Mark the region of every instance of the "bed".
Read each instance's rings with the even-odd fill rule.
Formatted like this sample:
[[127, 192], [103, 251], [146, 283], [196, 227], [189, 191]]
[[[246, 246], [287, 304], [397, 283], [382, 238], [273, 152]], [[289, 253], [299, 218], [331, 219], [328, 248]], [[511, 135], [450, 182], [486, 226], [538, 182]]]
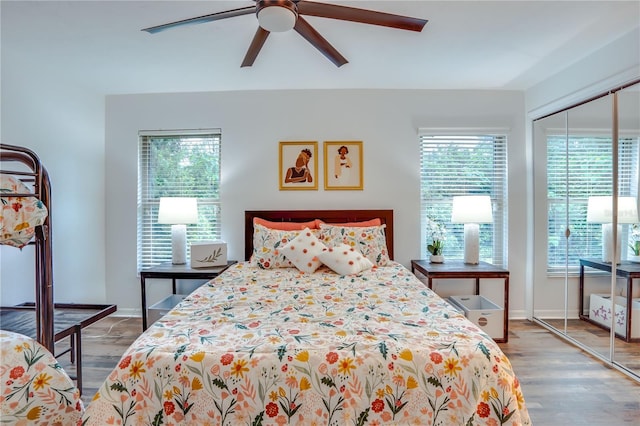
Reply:
[[[81, 338], [81, 329], [116, 311], [116, 306], [109, 304], [54, 303], [54, 294], [51, 213], [51, 185], [48, 173], [37, 154], [28, 148], [0, 143], [0, 244], [14, 247], [30, 255], [31, 250], [22, 250], [28, 246], [33, 246], [35, 278], [34, 300], [16, 305], [0, 307], [0, 329], [24, 335], [34, 339], [48, 351], [58, 357], [70, 352], [71, 362], [76, 365], [74, 377], [80, 390], [82, 389]], [[69, 344], [56, 351], [56, 343], [68, 337]]]
[[0, 423], [18, 425], [74, 425], [78, 423], [85, 408], [80, 398], [80, 392], [66, 372], [61, 368], [53, 354], [36, 341], [22, 334], [0, 330]]
[[420, 424], [529, 425], [530, 421], [520, 385], [507, 358], [493, 340], [424, 285], [401, 264], [393, 261], [393, 212], [389, 210], [321, 211], [246, 211], [247, 261], [231, 266], [224, 273], [199, 288], [145, 332], [126, 351], [87, 407], [83, 420], [86, 425], [110, 423], [127, 425], [160, 424], [273, 425], [277, 424], [342, 425]]

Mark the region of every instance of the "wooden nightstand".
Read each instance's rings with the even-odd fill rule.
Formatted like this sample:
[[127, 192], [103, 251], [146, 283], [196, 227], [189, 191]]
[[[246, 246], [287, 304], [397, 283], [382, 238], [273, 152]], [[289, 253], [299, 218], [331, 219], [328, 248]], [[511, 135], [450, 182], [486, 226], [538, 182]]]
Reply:
[[172, 294], [176, 295], [176, 279], [213, 279], [237, 261], [227, 261], [227, 265], [208, 268], [191, 268], [189, 264], [177, 265], [167, 262], [150, 268], [144, 269], [140, 272], [141, 291], [142, 321], [143, 331], [148, 328], [147, 319], [146, 284], [146, 278], [157, 278], [172, 279]]
[[476, 265], [466, 264], [461, 260], [448, 260], [444, 263], [430, 263], [429, 260], [411, 260], [411, 271], [416, 275], [416, 271], [426, 277], [428, 287], [432, 290], [433, 283], [433, 279], [464, 279], [466, 278], [475, 279], [475, 295], [480, 295], [480, 280], [488, 278], [500, 278], [504, 280], [504, 326], [502, 339], [493, 339], [497, 342], [504, 343], [508, 342], [508, 320], [509, 298], [509, 271], [485, 262], [481, 262]]
[[[612, 269], [611, 263], [604, 262], [599, 259], [580, 259], [579, 294], [579, 317], [604, 329], [610, 328], [599, 322], [593, 320], [588, 313], [584, 314], [584, 300], [585, 266], [595, 269], [611, 273]], [[640, 264], [626, 261], [616, 265], [616, 273], [618, 277], [626, 278], [626, 291], [627, 297], [633, 294], [633, 279], [640, 279]], [[618, 332], [615, 333], [617, 337], [621, 338], [627, 342], [636, 342], [640, 341], [640, 337], [633, 337], [632, 328], [632, 311], [633, 313], [632, 303], [627, 299], [625, 308], [626, 313], [624, 317], [626, 320], [624, 327], [625, 332], [624, 335]]]

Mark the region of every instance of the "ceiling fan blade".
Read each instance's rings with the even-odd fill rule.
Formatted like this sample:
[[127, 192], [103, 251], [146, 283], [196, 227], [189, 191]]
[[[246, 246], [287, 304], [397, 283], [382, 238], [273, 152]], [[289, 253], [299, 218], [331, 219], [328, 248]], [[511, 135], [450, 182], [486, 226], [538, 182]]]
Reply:
[[256, 13], [256, 6], [247, 6], [249, 7], [240, 8], [211, 14], [187, 19], [161, 25], [146, 28], [141, 30], [153, 34], [168, 29], [179, 26], [209, 22], [244, 15]]
[[270, 33], [269, 31], [265, 30], [261, 27], [258, 27], [253, 39], [247, 52], [241, 65], [241, 67], [247, 67], [252, 66], [257, 56], [265, 42]]
[[304, 19], [300, 16], [298, 16], [294, 29], [338, 67], [339, 67], [349, 62], [325, 39]]
[[428, 21], [423, 19], [404, 16], [375, 11], [344, 6], [300, 0], [297, 4], [298, 13], [302, 15], [307, 15], [370, 24], [420, 32]]

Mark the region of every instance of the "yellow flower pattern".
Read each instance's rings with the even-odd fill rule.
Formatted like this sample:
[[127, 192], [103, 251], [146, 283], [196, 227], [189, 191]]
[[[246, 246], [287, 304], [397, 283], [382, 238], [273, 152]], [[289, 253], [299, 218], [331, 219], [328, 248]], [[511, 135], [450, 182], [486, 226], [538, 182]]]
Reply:
[[[46, 219], [48, 212], [43, 203], [35, 197], [2, 197], [2, 203], [0, 206], [0, 244], [14, 246], [20, 248], [24, 247], [33, 237], [35, 233], [36, 226], [42, 225]], [[0, 176], [0, 192], [5, 193], [28, 193], [33, 192], [29, 187], [14, 176], [4, 174]]]
[[34, 340], [21, 334], [0, 330], [0, 411], [3, 424], [52, 424], [74, 425], [79, 424], [84, 410], [79, 391], [66, 373], [58, 367], [58, 363], [52, 354]]
[[131, 345], [82, 416], [86, 426], [104, 424], [104, 419], [125, 426], [162, 418], [162, 424], [209, 424], [224, 425], [247, 424], [277, 425], [290, 424], [427, 424], [531, 425], [523, 394], [509, 363], [493, 340], [418, 281], [406, 268], [396, 263], [374, 268], [363, 275], [340, 277], [323, 266], [312, 274], [302, 274], [295, 268], [263, 268], [240, 262], [185, 299], [179, 312], [174, 310], [155, 323]]

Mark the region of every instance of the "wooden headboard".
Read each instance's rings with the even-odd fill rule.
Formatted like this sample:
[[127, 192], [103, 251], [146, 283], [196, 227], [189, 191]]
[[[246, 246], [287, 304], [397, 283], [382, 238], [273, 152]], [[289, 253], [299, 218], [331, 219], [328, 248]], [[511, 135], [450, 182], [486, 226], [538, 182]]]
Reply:
[[254, 211], [245, 211], [245, 259], [249, 260], [253, 250], [253, 219], [256, 217], [271, 221], [286, 222], [302, 222], [319, 219], [327, 223], [339, 223], [363, 221], [379, 218], [382, 223], [386, 225], [385, 231], [387, 248], [390, 259], [394, 259], [393, 252], [393, 210], [290, 210], [286, 211], [276, 210], [259, 210]]

